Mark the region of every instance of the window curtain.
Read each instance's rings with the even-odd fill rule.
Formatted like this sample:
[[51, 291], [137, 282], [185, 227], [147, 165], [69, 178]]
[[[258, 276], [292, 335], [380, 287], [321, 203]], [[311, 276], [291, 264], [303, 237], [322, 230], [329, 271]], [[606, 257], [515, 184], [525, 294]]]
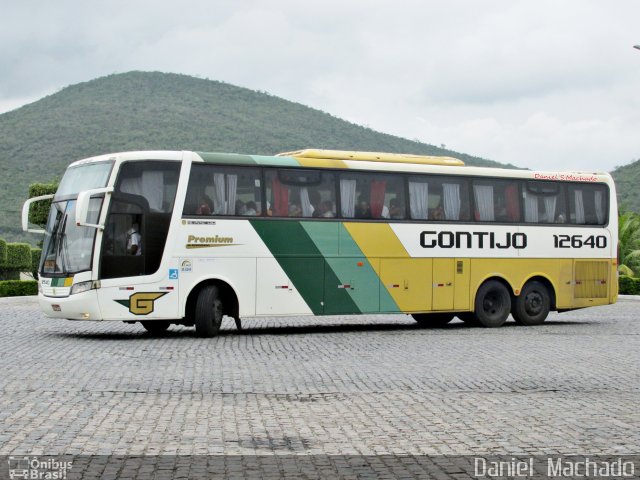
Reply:
[[538, 208], [538, 196], [526, 191], [524, 193], [525, 221], [525, 222], [530, 223], [536, 223], [539, 221]]
[[604, 198], [603, 192], [597, 189], [594, 194], [595, 206], [595, 211], [598, 224], [604, 224], [605, 222]]
[[585, 224], [585, 212], [584, 207], [583, 194], [582, 190], [577, 189], [574, 191], [575, 211], [575, 224]]
[[147, 199], [151, 211], [156, 211], [158, 212], [163, 211], [164, 189], [164, 176], [162, 171], [142, 171], [142, 195]]
[[287, 187], [281, 184], [281, 183], [277, 177], [274, 177], [272, 181], [272, 185], [274, 201], [274, 209], [273, 214], [276, 216], [288, 216], [289, 212], [288, 202], [289, 192]]
[[314, 209], [310, 201], [309, 196], [308, 187], [302, 187], [300, 191], [301, 208], [303, 217], [310, 217], [313, 215]]
[[231, 215], [235, 214], [236, 205], [237, 183], [238, 176], [235, 174], [229, 174], [226, 176], [227, 196], [227, 208], [225, 213]]
[[143, 195], [142, 181], [141, 177], [130, 177], [128, 178], [124, 178], [121, 183], [120, 190], [124, 193], [135, 195]]
[[516, 185], [511, 184], [506, 186], [505, 191], [506, 207], [507, 219], [510, 221], [520, 221], [520, 210], [518, 194], [518, 189]]
[[384, 203], [386, 187], [386, 180], [374, 180], [371, 182], [370, 193], [370, 203], [371, 213], [373, 218], [380, 218], [382, 214]]
[[443, 183], [443, 188], [444, 212], [446, 220], [459, 220], [461, 204], [460, 191], [460, 184], [453, 184]]
[[340, 182], [341, 208], [341, 212], [343, 217], [349, 218], [353, 218], [355, 214], [356, 180], [345, 179], [341, 179]]
[[553, 196], [549, 195], [544, 197], [545, 217], [545, 221], [548, 223], [554, 223], [555, 219], [555, 214], [556, 208], [557, 198], [554, 194]]
[[421, 219], [426, 220], [428, 217], [428, 183], [424, 182], [409, 182], [410, 210], [412, 220], [413, 219]]
[[482, 221], [495, 221], [494, 211], [493, 186], [489, 185], [474, 185], [474, 194], [477, 210], [477, 220]]
[[214, 179], [214, 187], [215, 191], [214, 200], [214, 214], [226, 214], [226, 204], [225, 181], [225, 175], [221, 173], [216, 173], [213, 175]]

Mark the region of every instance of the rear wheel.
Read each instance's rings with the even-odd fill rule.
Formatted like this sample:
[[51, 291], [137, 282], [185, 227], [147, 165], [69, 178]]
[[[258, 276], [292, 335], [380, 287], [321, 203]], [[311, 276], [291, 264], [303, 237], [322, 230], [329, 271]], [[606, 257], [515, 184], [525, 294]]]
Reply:
[[198, 295], [195, 311], [195, 325], [197, 335], [201, 337], [211, 337], [217, 334], [221, 325], [223, 314], [223, 304], [217, 286], [210, 285], [203, 288]]
[[551, 301], [548, 289], [543, 283], [536, 281], [530, 281], [523, 287], [521, 294], [516, 299], [511, 313], [518, 324], [529, 326], [538, 325], [542, 324], [546, 319], [550, 310]]
[[480, 324], [485, 327], [492, 328], [498, 327], [503, 325], [509, 315], [511, 308], [511, 297], [509, 291], [501, 282], [494, 280], [489, 280], [480, 287], [476, 295], [475, 304], [475, 316]]
[[432, 313], [412, 314], [412, 316], [417, 323], [422, 326], [429, 327], [441, 327], [446, 325], [453, 319], [454, 315], [453, 313], [439, 313]]
[[163, 321], [157, 320], [159, 321], [142, 321], [141, 324], [149, 333], [153, 334], [157, 334], [165, 332], [169, 327], [171, 323], [167, 321]]

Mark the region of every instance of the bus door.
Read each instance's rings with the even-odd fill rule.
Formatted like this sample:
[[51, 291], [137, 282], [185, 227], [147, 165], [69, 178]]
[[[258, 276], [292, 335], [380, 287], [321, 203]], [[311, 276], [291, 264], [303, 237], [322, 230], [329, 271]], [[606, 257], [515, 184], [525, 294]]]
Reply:
[[154, 318], [177, 318], [179, 305], [178, 270], [165, 263], [166, 271], [161, 268], [174, 202], [180, 164], [176, 162], [126, 162], [122, 167], [111, 200], [103, 231], [98, 276], [102, 285], [98, 292], [98, 298], [104, 319], [121, 318], [128, 311], [132, 320], [142, 320]]
[[432, 310], [436, 311], [453, 310], [465, 311], [469, 309], [469, 299], [470, 263], [469, 259], [443, 258], [433, 258], [433, 274], [432, 291], [433, 301]]

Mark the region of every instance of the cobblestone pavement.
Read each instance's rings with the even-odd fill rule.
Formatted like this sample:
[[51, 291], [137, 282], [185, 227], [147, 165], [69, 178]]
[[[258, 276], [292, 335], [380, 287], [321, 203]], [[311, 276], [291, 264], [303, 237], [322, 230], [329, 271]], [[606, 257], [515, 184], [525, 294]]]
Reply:
[[433, 455], [640, 454], [640, 301], [630, 298], [615, 305], [553, 315], [540, 327], [520, 327], [511, 322], [498, 329], [469, 328], [456, 321], [442, 329], [420, 329], [408, 315], [244, 320], [245, 330], [239, 332], [228, 318], [218, 338], [198, 339], [192, 329], [173, 326], [165, 336], [151, 336], [140, 326], [116, 322], [94, 323], [47, 319], [30, 299], [0, 302], [0, 455], [274, 455]]

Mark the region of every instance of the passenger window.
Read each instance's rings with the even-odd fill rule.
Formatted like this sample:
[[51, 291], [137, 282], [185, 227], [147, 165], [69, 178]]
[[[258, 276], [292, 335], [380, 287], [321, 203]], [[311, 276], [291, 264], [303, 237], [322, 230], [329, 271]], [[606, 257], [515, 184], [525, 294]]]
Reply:
[[265, 172], [267, 208], [267, 215], [279, 217], [312, 218], [332, 218], [336, 217], [335, 194], [335, 177], [333, 173], [312, 170], [292, 169], [270, 169]]
[[183, 213], [184, 215], [225, 216], [261, 216], [261, 185], [260, 172], [259, 168], [241, 167], [223, 167], [215, 165], [202, 165], [194, 164], [192, 166]]
[[508, 223], [519, 222], [521, 217], [519, 195], [518, 182], [511, 180], [487, 179], [474, 179], [473, 184], [473, 190], [475, 205], [475, 211], [474, 216], [476, 221]]
[[341, 173], [340, 181], [341, 214], [343, 218], [370, 219], [402, 219], [406, 217], [405, 209], [403, 177], [399, 175], [387, 175], [356, 173]]
[[464, 221], [469, 219], [470, 206], [467, 180], [453, 177], [417, 176], [409, 178], [410, 215], [413, 220], [451, 221]]
[[587, 225], [602, 225], [606, 224], [608, 215], [607, 188], [603, 185], [577, 184], [572, 184], [567, 187], [570, 212], [569, 223]]
[[523, 192], [524, 210], [525, 223], [540, 223], [545, 224], [566, 222], [566, 210], [565, 201], [562, 188], [560, 184], [552, 182], [536, 181], [528, 181]]

